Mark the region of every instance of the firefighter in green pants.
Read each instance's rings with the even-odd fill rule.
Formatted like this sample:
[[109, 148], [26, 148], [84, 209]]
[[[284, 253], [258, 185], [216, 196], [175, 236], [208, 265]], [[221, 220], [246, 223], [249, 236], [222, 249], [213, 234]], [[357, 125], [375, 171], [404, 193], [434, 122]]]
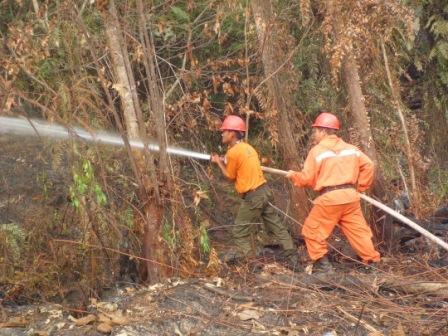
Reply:
[[281, 222], [276, 212], [269, 204], [273, 199], [273, 195], [265, 180], [257, 153], [253, 147], [242, 141], [246, 130], [245, 123], [240, 117], [231, 115], [226, 118], [221, 127], [223, 143], [229, 147], [224, 160], [215, 153], [210, 160], [218, 165], [225, 176], [229, 179], [235, 181], [235, 188], [241, 196], [242, 200], [232, 231], [234, 242], [237, 248], [232, 259], [238, 259], [255, 256], [257, 251], [253, 239], [255, 230], [260, 224], [261, 219], [267, 231], [275, 236], [284, 249], [283, 254], [288, 266], [294, 268], [298, 268], [298, 259], [297, 250], [287, 229]]

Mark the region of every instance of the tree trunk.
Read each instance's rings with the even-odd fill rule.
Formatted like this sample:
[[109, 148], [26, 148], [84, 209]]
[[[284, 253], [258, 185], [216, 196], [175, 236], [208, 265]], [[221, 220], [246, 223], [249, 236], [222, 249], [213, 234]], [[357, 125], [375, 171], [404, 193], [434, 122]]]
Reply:
[[359, 135], [360, 144], [363, 151], [373, 160], [378, 164], [378, 157], [372, 135], [370, 126], [370, 122], [367, 110], [364, 103], [364, 97], [361, 86], [357, 65], [354, 59], [351, 55], [347, 55], [342, 62], [342, 68], [344, 83], [347, 90], [353, 124]]
[[[378, 198], [383, 199], [385, 195], [384, 188], [384, 178], [382, 174], [378, 159], [379, 158], [376, 150], [370, 126], [370, 119], [366, 108], [364, 95], [362, 90], [357, 63], [355, 57], [349, 53], [343, 57], [341, 64], [342, 78], [347, 91], [353, 125], [356, 130], [359, 137], [360, 145], [361, 149], [375, 162], [376, 170], [375, 179], [372, 190]], [[343, 27], [340, 19], [342, 14], [340, 8], [340, 0], [332, 0], [327, 3], [328, 14], [333, 20], [333, 29], [336, 41], [338, 40]], [[374, 230], [377, 237], [381, 240], [387, 242], [391, 241], [392, 227], [390, 226], [377, 227], [375, 224]], [[381, 214], [374, 209], [375, 213], [371, 220], [379, 218]]]
[[[143, 153], [135, 150], [133, 154], [135, 159], [138, 172], [143, 185], [140, 186], [139, 201], [143, 206], [143, 211], [138, 213], [136, 217], [142, 228], [142, 253], [145, 260], [140, 266], [141, 281], [158, 282], [167, 274], [164, 245], [161, 236], [161, 225], [163, 214], [163, 206], [156, 177], [155, 166], [150, 153], [146, 153], [149, 165], [150, 176], [147, 175], [148, 168]], [[114, 73], [116, 77], [114, 87], [119, 94], [128, 138], [146, 139], [146, 134], [142, 114], [136, 90], [136, 86], [127, 51], [114, 2], [111, 0], [109, 4], [109, 11], [105, 16], [105, 25], [108, 44], [111, 54]], [[162, 152], [162, 156], [167, 154]]]
[[[385, 194], [384, 189], [384, 178], [379, 164], [377, 151], [376, 150], [370, 126], [370, 122], [367, 110], [364, 101], [364, 97], [361, 86], [357, 65], [352, 56], [348, 55], [342, 60], [342, 69], [344, 81], [348, 95], [350, 106], [352, 120], [359, 137], [361, 149], [375, 162], [375, 180], [372, 189], [373, 194], [380, 199], [384, 199]], [[386, 243], [388, 249], [390, 250], [393, 237], [392, 223], [385, 221], [381, 227], [374, 225], [375, 236]], [[374, 213], [371, 217], [372, 222], [376, 222], [376, 219], [383, 215], [377, 209], [373, 209]]]
[[[271, 76], [267, 82], [268, 90], [273, 100], [274, 107], [278, 112], [277, 126], [281, 133], [279, 140], [280, 147], [283, 155], [284, 164], [287, 169], [295, 170], [299, 170], [299, 156], [294, 139], [291, 126], [296, 122], [291, 116], [291, 112], [296, 108], [294, 105], [294, 96], [287, 84], [289, 74], [284, 70], [285, 66], [284, 62], [287, 56], [286, 51], [279, 44], [281, 32], [278, 28], [272, 5], [270, 0], [251, 0], [251, 6], [255, 21], [260, 46], [262, 47], [262, 59], [265, 76]], [[309, 208], [309, 203], [305, 190], [290, 186], [290, 199], [292, 206], [294, 217], [301, 222], [306, 218]]]
[[194, 257], [194, 237], [192, 224], [184, 208], [176, 204], [183, 204], [182, 199], [181, 191], [175, 187], [175, 182], [173, 178], [175, 174], [169, 160], [166, 150], [168, 144], [166, 131], [167, 131], [164, 102], [166, 98], [161, 90], [161, 86], [157, 84], [162, 81], [158, 73], [155, 48], [149, 28], [146, 21], [146, 10], [142, 0], [137, 0], [137, 9], [139, 13], [139, 32], [140, 38], [145, 54], [143, 61], [148, 80], [148, 89], [149, 105], [151, 108], [152, 125], [160, 148], [160, 153], [158, 165], [159, 170], [158, 181], [159, 185], [163, 185], [164, 196], [167, 200], [163, 204], [170, 207], [174, 221], [178, 226], [180, 236], [180, 240], [176, 256], [179, 265], [179, 269], [185, 274], [198, 265]]
[[354, 127], [358, 132], [361, 149], [375, 162], [376, 170], [376, 176], [373, 187], [373, 193], [381, 199], [385, 197], [384, 186], [384, 180], [379, 163], [374, 141], [370, 126], [370, 119], [364, 102], [365, 100], [361, 86], [361, 81], [359, 76], [358, 67], [355, 60], [352, 55], [347, 55], [342, 62], [342, 70], [344, 82], [348, 95], [350, 106], [351, 115]]
[[165, 112], [163, 95], [158, 84], [160, 80], [156, 70], [156, 66], [155, 49], [150, 35], [149, 34], [149, 29], [146, 24], [145, 9], [142, 0], [137, 0], [137, 9], [139, 12], [139, 21], [140, 39], [145, 51], [144, 65], [146, 73], [148, 77], [148, 84], [149, 90], [148, 94], [149, 98], [149, 104], [151, 108], [151, 115], [154, 120], [153, 127], [160, 147], [159, 160], [159, 167], [160, 173], [169, 183], [170, 170], [168, 164], [169, 160], [166, 152], [167, 146]]
[[[341, 67], [343, 81], [347, 91], [352, 120], [359, 137], [361, 149], [376, 163], [377, 169], [377, 180], [376, 178], [374, 189], [378, 197], [384, 194], [381, 181], [383, 180], [382, 176], [378, 168], [378, 157], [373, 138], [370, 126], [370, 119], [365, 104], [365, 98], [362, 90], [357, 63], [353, 54], [349, 53], [342, 58]], [[341, 12], [341, 0], [332, 0], [327, 2], [327, 15], [332, 18], [333, 33], [337, 42], [340, 38], [341, 33], [344, 28], [340, 16], [345, 14]]]

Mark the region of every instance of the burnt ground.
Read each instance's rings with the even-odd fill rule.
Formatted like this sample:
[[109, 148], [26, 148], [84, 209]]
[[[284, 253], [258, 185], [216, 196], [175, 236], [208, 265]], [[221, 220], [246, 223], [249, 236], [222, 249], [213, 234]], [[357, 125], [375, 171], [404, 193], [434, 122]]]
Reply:
[[[148, 287], [134, 284], [120, 285], [100, 301], [93, 299], [88, 306], [77, 307], [66, 303], [59, 304], [37, 301], [20, 305], [0, 305], [0, 335], [96, 335], [107, 334], [124, 336], [129, 335], [339, 335], [448, 335], [448, 269], [431, 267], [429, 263], [439, 252], [422, 238], [410, 239], [402, 251], [386, 256], [378, 267], [369, 271], [360, 269], [345, 241], [336, 235], [332, 242], [337, 273], [330, 277], [322, 278], [302, 272], [296, 274], [270, 259], [259, 259], [246, 264], [223, 268], [218, 277], [208, 278], [174, 279]], [[52, 146], [38, 142], [13, 141], [0, 136], [0, 188], [0, 224], [21, 223], [29, 213], [42, 207], [42, 191], [45, 185], [51, 186], [53, 193], [44, 200], [45, 205], [55, 207], [64, 202], [70, 175], [65, 166], [51, 161]], [[210, 213], [210, 217], [216, 226], [229, 224], [236, 201], [230, 196], [225, 196]], [[308, 264], [303, 244], [299, 248], [304, 268]], [[214, 238], [226, 240], [225, 230], [216, 230]], [[282, 204], [282, 194], [280, 188], [278, 204]], [[219, 247], [223, 241], [214, 244]]]
[[[67, 158], [64, 152], [65, 146], [56, 147], [50, 143], [32, 138], [10, 138], [0, 134], [0, 224], [17, 223], [23, 222], [30, 210], [41, 208], [43, 204], [55, 207], [66, 201], [68, 186], [70, 182], [69, 171], [65, 163]], [[51, 195], [45, 195], [46, 189], [51, 189]], [[51, 158], [57, 150], [55, 158]]]
[[72, 313], [60, 305], [45, 304], [3, 309], [4, 320], [13, 328], [0, 328], [0, 335], [102, 335], [99, 329], [104, 328], [112, 335], [254, 335], [262, 334], [273, 335], [446, 335], [448, 331], [447, 315], [448, 307], [448, 286], [446, 272], [430, 270], [397, 276], [392, 274], [412, 268], [423, 267], [417, 260], [410, 258], [399, 260], [386, 260], [379, 269], [367, 274], [354, 270], [341, 269], [330, 278], [322, 278], [302, 273], [294, 273], [275, 263], [265, 263], [255, 271], [252, 264], [233, 267], [222, 273], [227, 276], [199, 279], [171, 279], [163, 283], [147, 287], [124, 287], [108, 300], [101, 302], [94, 300], [86, 309], [84, 317], [74, 318]]

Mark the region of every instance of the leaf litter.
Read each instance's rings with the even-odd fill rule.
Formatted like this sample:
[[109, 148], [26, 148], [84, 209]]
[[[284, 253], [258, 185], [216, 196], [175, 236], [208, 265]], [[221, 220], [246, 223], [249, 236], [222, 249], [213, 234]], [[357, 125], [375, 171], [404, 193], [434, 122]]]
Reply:
[[[63, 306], [55, 305], [23, 306], [19, 310], [5, 307], [7, 319], [0, 324], [0, 336], [6, 328], [50, 335], [102, 335], [107, 334], [120, 336], [137, 335], [245, 335], [343, 335], [353, 334], [370, 336], [389, 335], [433, 335], [435, 331], [448, 332], [446, 317], [448, 306], [443, 284], [447, 278], [446, 270], [430, 270], [422, 263], [415, 263], [416, 267], [410, 272], [408, 262], [398, 259], [389, 261], [374, 273], [366, 274], [355, 269], [339, 270], [331, 279], [320, 279], [306, 273], [295, 273], [274, 262], [265, 263], [258, 272], [250, 272], [246, 266], [231, 267], [223, 271], [220, 277], [185, 279], [174, 278], [152, 285], [120, 289], [109, 301], [102, 301], [92, 298], [83, 317], [74, 318]], [[426, 283], [432, 284], [427, 288], [421, 286]]]

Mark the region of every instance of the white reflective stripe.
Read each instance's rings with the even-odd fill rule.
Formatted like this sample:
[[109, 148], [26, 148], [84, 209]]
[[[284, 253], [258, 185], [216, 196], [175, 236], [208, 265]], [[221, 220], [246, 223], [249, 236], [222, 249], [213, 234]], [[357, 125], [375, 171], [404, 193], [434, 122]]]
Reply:
[[360, 152], [358, 150], [354, 149], [345, 149], [347, 150], [342, 150], [339, 154], [338, 156], [355, 156], [360, 157]]
[[323, 160], [331, 157], [335, 157], [337, 156], [335, 152], [331, 151], [326, 151], [324, 152], [323, 152], [317, 156], [316, 155], [316, 160], [317, 162], [321, 162]]
[[333, 157], [338, 157], [355, 156], [359, 157], [360, 156], [360, 152], [358, 150], [354, 149], [347, 149], [343, 150], [338, 153], [328, 150], [330, 151], [327, 151], [323, 152], [317, 156], [316, 157], [316, 162], [318, 162], [318, 163], [324, 160], [325, 159]]

